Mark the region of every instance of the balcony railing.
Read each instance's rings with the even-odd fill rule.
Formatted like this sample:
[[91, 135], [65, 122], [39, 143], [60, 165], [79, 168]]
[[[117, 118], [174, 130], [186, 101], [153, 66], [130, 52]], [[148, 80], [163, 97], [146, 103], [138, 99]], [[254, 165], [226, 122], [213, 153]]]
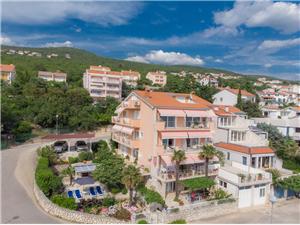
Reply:
[[115, 116], [113, 117], [112, 118], [112, 123], [120, 124], [122, 125], [126, 125], [132, 127], [136, 127], [136, 128], [140, 127], [140, 121], [139, 119], [123, 118], [122, 118]]
[[[203, 169], [199, 170], [192, 170], [180, 171], [179, 174], [179, 179], [182, 180], [188, 179], [192, 178], [205, 176], [205, 170]], [[175, 172], [165, 172], [162, 171], [158, 172], [158, 177], [163, 180], [166, 181], [173, 181], [176, 179], [176, 175]], [[218, 173], [218, 169], [209, 169], [208, 171], [208, 175], [211, 176], [216, 176]]]
[[249, 175], [239, 176], [238, 174], [238, 181], [239, 185], [243, 185], [244, 186], [262, 183], [269, 182], [272, 180], [270, 175], [268, 174], [247, 174]]
[[211, 128], [210, 123], [207, 123], [193, 124], [190, 126], [185, 126], [187, 125], [181, 126], [171, 127], [167, 127], [164, 121], [158, 119], [156, 127], [158, 131], [167, 130], [201, 130], [205, 129], [206, 130]]
[[124, 137], [116, 134], [113, 134], [112, 137], [113, 140], [130, 148], [139, 148], [139, 140], [135, 140], [128, 137]]
[[140, 107], [140, 103], [141, 102], [137, 101], [129, 100], [131, 101], [123, 102], [122, 104], [124, 108], [137, 109], [141, 108]]

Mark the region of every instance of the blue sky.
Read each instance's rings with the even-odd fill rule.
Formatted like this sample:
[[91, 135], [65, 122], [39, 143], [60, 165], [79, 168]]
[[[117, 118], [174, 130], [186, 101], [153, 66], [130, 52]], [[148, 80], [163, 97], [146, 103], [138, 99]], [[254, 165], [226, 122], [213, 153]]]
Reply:
[[142, 62], [172, 65], [181, 64], [221, 68], [248, 74], [262, 74], [275, 76], [288, 79], [299, 79], [300, 75], [300, 4], [296, 2], [283, 2], [261, 1], [257, 2], [243, 1], [232, 2], [228, 1], [171, 2], [73, 2], [68, 1], [50, 2], [4, 2], [2, 6], [2, 18], [1, 43], [15, 45], [41, 47], [71, 46], [88, 50], [104, 56]]

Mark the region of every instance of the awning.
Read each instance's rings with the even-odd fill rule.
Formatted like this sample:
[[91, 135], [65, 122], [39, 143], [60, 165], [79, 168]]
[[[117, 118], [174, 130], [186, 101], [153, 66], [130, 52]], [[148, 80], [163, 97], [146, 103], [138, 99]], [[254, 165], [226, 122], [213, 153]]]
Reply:
[[160, 114], [160, 116], [170, 116], [181, 117], [185, 117], [186, 115], [184, 111], [182, 110], [178, 110], [162, 109], [158, 109], [158, 111]]
[[181, 132], [161, 132], [162, 138], [162, 139], [175, 138], [175, 139], [178, 138], [188, 138], [188, 134], [187, 132], [183, 132], [179, 131]]
[[187, 117], [215, 117], [216, 115], [210, 110], [204, 110], [206, 111], [200, 110], [184, 110], [186, 114]]
[[189, 131], [188, 134], [189, 138], [212, 138], [212, 133], [209, 131]]
[[122, 128], [123, 127], [119, 125], [115, 125], [111, 128], [115, 131], [117, 131], [121, 132]]
[[122, 127], [122, 128], [121, 132], [131, 135], [133, 133], [134, 129], [132, 128], [126, 127]]
[[121, 132], [131, 135], [134, 130], [133, 128], [126, 127], [118, 125], [114, 125], [112, 128], [114, 131]]

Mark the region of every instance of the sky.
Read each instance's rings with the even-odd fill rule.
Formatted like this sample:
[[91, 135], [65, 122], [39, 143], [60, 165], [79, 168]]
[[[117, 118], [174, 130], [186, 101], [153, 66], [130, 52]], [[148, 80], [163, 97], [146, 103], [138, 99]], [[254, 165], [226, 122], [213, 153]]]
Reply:
[[2, 2], [1, 21], [1, 33], [0, 40], [1, 44], [36, 47], [58, 47], [63, 46], [80, 48], [88, 50], [102, 56], [141, 62], [171, 65], [181, 64], [225, 69], [246, 74], [258, 74], [269, 75], [285, 79], [300, 80], [300, 2], [276, 1], [267, 1], [229, 1], [157, 2], [140, 2], [136, 1], [116, 2], [91, 1], [87, 2], [71, 1], [60, 1], [52, 2], [38, 1], [32, 2], [24, 1]]

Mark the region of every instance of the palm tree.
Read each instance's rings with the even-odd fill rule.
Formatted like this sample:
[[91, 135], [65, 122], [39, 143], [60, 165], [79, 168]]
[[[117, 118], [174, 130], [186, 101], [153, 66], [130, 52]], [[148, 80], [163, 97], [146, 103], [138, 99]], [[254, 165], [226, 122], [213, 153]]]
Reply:
[[182, 150], [174, 150], [172, 158], [172, 162], [173, 160], [175, 163], [175, 190], [176, 196], [175, 194], [175, 199], [178, 199], [179, 195], [179, 190], [178, 186], [179, 182], [179, 169], [180, 163], [186, 159], [185, 152]]
[[66, 177], [67, 176], [69, 177], [70, 181], [70, 185], [72, 185], [73, 177], [73, 176], [75, 172], [74, 168], [70, 165], [60, 173], [62, 174], [62, 175]]
[[216, 156], [218, 157], [220, 162], [222, 163], [224, 158], [223, 153], [217, 150], [211, 145], [204, 145], [202, 149], [204, 150], [198, 153], [200, 154], [198, 156], [200, 159], [203, 158], [205, 159], [205, 176], [208, 177], [208, 168], [209, 160], [213, 159], [214, 156]]
[[142, 176], [139, 168], [138, 168], [133, 165], [128, 165], [128, 166], [124, 168], [123, 173], [122, 183], [124, 184], [129, 191], [129, 205], [132, 205], [133, 201], [133, 192], [140, 183], [142, 180]]

